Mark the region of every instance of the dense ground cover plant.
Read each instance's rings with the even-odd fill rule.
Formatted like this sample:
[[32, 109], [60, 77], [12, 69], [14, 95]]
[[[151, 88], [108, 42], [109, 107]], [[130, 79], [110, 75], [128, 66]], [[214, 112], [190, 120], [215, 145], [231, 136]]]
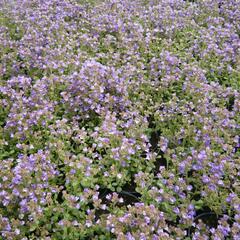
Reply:
[[240, 2], [236, 0], [221, 1], [217, 0], [192, 1], [174, 0], [110, 0], [102, 1], [62, 0], [8, 0], [0, 2], [0, 239], [19, 240], [35, 239], [58, 240], [92, 239], [147, 240], [183, 239], [208, 240], [240, 239], [240, 39]]

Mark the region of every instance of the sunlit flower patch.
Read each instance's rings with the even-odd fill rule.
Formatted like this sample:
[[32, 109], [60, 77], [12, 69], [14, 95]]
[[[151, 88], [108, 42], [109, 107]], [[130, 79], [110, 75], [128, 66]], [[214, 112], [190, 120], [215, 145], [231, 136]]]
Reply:
[[190, 1], [174, 0], [8, 0], [0, 2], [0, 240], [74, 240], [78, 239], [125, 240], [236, 240], [240, 239], [240, 3], [236, 0], [195, 0]]

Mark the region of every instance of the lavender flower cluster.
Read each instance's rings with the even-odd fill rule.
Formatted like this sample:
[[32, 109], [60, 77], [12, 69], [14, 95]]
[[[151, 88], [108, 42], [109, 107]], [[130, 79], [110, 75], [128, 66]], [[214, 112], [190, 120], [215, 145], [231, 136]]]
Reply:
[[240, 0], [198, 0], [192, 1], [172, 0], [6, 0], [0, 2], [0, 240], [74, 240], [78, 239], [123, 240], [240, 240]]

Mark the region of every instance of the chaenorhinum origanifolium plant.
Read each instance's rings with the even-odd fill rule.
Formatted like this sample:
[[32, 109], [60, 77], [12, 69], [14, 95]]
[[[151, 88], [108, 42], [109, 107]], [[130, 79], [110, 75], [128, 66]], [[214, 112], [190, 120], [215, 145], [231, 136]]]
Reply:
[[58, 0], [9, 0], [0, 2], [0, 240], [98, 240], [240, 240], [240, 17], [240, 2], [236, 0], [221, 1], [217, 0], [192, 1], [176, 0], [108, 0], [104, 1]]

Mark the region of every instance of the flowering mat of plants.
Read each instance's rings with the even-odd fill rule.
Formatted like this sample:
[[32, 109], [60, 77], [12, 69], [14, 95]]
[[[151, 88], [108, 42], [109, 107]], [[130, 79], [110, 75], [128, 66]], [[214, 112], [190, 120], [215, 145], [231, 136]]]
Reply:
[[240, 0], [198, 0], [194, 1], [170, 0], [0, 0], [0, 240], [84, 240], [90, 239], [116, 240], [240, 240]]

